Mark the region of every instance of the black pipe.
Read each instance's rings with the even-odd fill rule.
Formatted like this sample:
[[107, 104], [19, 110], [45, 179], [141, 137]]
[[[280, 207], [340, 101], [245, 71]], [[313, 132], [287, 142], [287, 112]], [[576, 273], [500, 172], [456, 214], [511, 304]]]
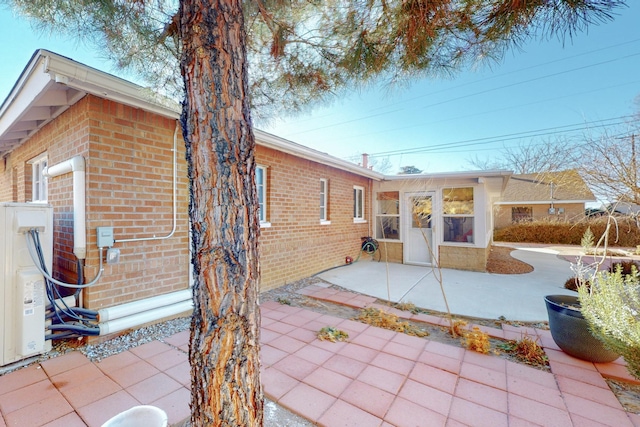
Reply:
[[61, 325], [49, 325], [48, 329], [52, 331], [73, 331], [79, 334], [87, 336], [95, 336], [99, 335], [100, 331], [99, 327], [91, 328], [81, 325], [77, 325], [63, 324]]

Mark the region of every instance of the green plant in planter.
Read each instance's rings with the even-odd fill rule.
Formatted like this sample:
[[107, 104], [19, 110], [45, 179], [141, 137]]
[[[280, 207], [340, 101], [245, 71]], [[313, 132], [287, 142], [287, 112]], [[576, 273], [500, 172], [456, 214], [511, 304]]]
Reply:
[[640, 379], [640, 281], [638, 277], [638, 270], [633, 266], [631, 275], [624, 275], [621, 267], [616, 268], [614, 272], [601, 271], [593, 275], [590, 288], [579, 286], [578, 290], [582, 314], [589, 323], [592, 333], [609, 348], [623, 356], [627, 363], [629, 372], [635, 377]]

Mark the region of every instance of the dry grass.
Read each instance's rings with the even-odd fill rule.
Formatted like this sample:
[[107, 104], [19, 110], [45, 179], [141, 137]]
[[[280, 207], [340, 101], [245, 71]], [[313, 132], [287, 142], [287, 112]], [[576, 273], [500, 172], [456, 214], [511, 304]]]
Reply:
[[395, 315], [376, 308], [364, 308], [354, 320], [374, 326], [419, 337], [424, 337], [430, 334], [427, 331], [412, 325], [408, 322], [399, 320], [398, 316]]
[[524, 336], [521, 340], [515, 341], [510, 341], [499, 347], [502, 349], [502, 350], [515, 356], [519, 360], [529, 365], [542, 367], [544, 366], [548, 366], [548, 359], [542, 347], [534, 340], [527, 336]]
[[322, 328], [317, 334], [318, 339], [323, 340], [327, 340], [333, 342], [342, 341], [346, 341], [349, 336], [347, 332], [338, 329], [334, 327], [327, 326]]
[[484, 354], [488, 354], [491, 349], [491, 345], [490, 343], [488, 334], [480, 330], [480, 327], [475, 326], [469, 331], [465, 331], [463, 334], [463, 342], [465, 347], [470, 350], [478, 352]]

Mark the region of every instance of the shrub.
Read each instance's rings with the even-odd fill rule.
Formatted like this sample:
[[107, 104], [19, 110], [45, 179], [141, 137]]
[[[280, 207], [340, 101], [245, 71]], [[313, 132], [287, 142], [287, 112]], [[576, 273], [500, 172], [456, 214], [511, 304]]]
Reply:
[[[594, 236], [602, 236], [606, 231], [609, 218], [605, 217], [586, 219], [576, 223], [542, 220], [516, 223], [494, 231], [494, 240], [498, 241], [555, 244], [562, 244], [581, 245], [584, 234], [589, 228]], [[608, 235], [609, 246], [628, 247], [636, 248], [640, 243], [640, 231], [634, 218], [626, 217], [616, 217]]]
[[588, 226], [583, 235], [580, 243], [585, 253], [590, 254], [593, 249], [593, 247], [595, 243], [595, 237], [590, 227]]
[[[580, 280], [576, 277], [571, 277], [565, 282], [564, 287], [566, 289], [577, 292], [578, 288], [580, 285]], [[585, 279], [584, 284], [587, 288], [588, 289], [590, 285], [590, 281], [586, 280]]]
[[636, 262], [629, 260], [625, 260], [627, 261], [622, 261], [611, 264], [608, 270], [611, 273], [615, 273], [619, 268], [622, 275], [625, 276], [636, 274], [640, 266]]
[[592, 278], [590, 291], [584, 287], [578, 287], [582, 313], [589, 323], [593, 334], [609, 348], [624, 357], [629, 371], [634, 377], [640, 379], [640, 283], [637, 276], [637, 269], [632, 267], [632, 275], [623, 275], [621, 267], [612, 272], [599, 272]]

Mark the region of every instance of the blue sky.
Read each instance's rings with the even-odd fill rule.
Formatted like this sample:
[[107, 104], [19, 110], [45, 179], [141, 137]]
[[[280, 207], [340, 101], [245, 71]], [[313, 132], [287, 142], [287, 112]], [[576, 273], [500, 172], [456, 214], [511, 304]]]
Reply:
[[[557, 39], [532, 41], [520, 50], [509, 51], [500, 63], [482, 64], [445, 79], [421, 79], [404, 86], [390, 89], [383, 85], [374, 86], [362, 91], [349, 93], [327, 106], [317, 107], [295, 117], [281, 118], [258, 127], [277, 135], [339, 157], [357, 161], [360, 154], [366, 152], [391, 161], [393, 174], [403, 165], [413, 165], [430, 173], [471, 169], [468, 159], [475, 156], [492, 158], [502, 147], [526, 143], [536, 143], [555, 138], [570, 138], [578, 142], [586, 127], [591, 132], [599, 132], [603, 126], [621, 122], [640, 108], [634, 101], [640, 94], [640, 2], [632, 0], [629, 8], [623, 9], [613, 22], [594, 26], [564, 43]], [[100, 54], [75, 40], [35, 32], [24, 19], [16, 17], [7, 9], [0, 9], [0, 37], [4, 42], [0, 47], [3, 60], [0, 69], [0, 98], [4, 99], [36, 49], [45, 48], [102, 70], [121, 75], [111, 64], [103, 60]]]

